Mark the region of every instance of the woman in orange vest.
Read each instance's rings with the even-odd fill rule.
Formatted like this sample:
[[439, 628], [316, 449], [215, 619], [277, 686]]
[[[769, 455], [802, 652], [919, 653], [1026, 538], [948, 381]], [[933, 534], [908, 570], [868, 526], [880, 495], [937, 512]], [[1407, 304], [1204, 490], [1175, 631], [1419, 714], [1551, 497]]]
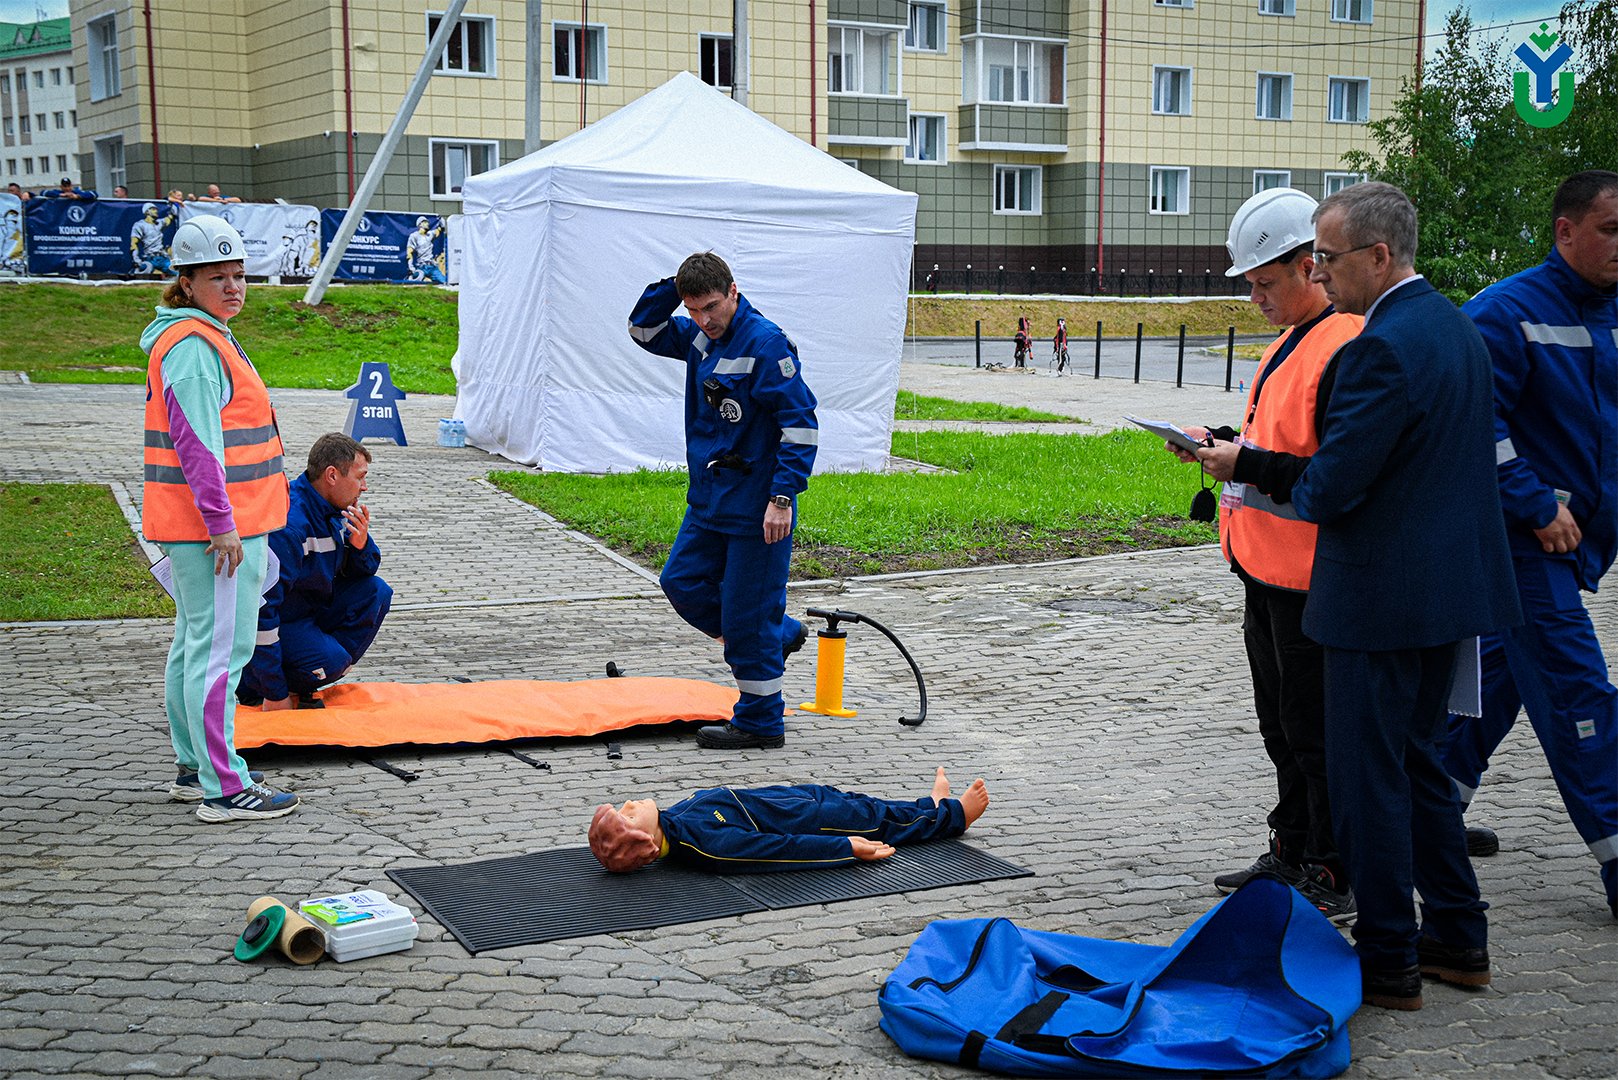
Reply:
[[249, 771], [234, 746], [235, 686], [255, 647], [258, 609], [268, 561], [267, 535], [285, 524], [289, 498], [281, 445], [265, 384], [226, 326], [245, 302], [244, 244], [238, 232], [221, 218], [202, 214], [180, 225], [173, 238], [171, 265], [179, 272], [140, 341], [148, 356], [142, 532], [169, 556], [177, 614], [175, 636], [166, 667], [165, 705], [179, 771], [169, 795], [179, 802], [199, 802], [197, 817], [212, 823], [283, 816], [297, 807], [298, 796], [269, 788], [259, 773]]

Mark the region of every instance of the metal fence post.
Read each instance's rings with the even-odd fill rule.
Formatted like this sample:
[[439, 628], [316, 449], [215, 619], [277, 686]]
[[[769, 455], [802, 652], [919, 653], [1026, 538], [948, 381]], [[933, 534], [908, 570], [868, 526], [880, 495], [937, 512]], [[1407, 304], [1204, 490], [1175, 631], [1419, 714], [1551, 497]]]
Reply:
[[1225, 391], [1229, 392], [1231, 388], [1233, 370], [1234, 348], [1234, 326], [1228, 328], [1227, 341], [1227, 361], [1225, 383]]
[[975, 359], [974, 368], [981, 368], [981, 320], [976, 320], [975, 325]]
[[1137, 385], [1140, 381], [1142, 353], [1143, 323], [1138, 322], [1135, 346], [1134, 381]]
[[1094, 378], [1099, 380], [1101, 365], [1102, 333], [1102, 322], [1098, 320], [1096, 326], [1094, 370]]
[[1183, 388], [1183, 373], [1185, 354], [1186, 325], [1181, 323], [1179, 331], [1179, 339], [1176, 382], [1176, 388]]

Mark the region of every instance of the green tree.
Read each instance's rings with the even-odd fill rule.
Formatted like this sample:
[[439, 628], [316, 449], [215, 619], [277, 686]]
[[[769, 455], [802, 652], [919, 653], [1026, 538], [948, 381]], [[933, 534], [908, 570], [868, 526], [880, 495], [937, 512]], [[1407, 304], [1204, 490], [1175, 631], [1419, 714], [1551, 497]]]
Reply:
[[1511, 102], [1513, 61], [1500, 42], [1476, 42], [1470, 11], [1462, 7], [1448, 17], [1443, 47], [1425, 69], [1420, 86], [1407, 79], [1390, 115], [1368, 125], [1377, 150], [1349, 152], [1344, 159], [1351, 168], [1402, 188], [1417, 206], [1419, 225], [1418, 268], [1450, 298], [1461, 302], [1492, 282], [1540, 261], [1549, 242], [1549, 208], [1561, 145], [1560, 128], [1534, 129], [1520, 121]]
[[1559, 143], [1554, 171], [1563, 177], [1590, 168], [1618, 169], [1618, 4], [1610, 0], [1572, 0], [1561, 9], [1559, 20], [1562, 37], [1574, 51], [1573, 65], [1579, 75], [1574, 108], [1568, 119], [1552, 131]]

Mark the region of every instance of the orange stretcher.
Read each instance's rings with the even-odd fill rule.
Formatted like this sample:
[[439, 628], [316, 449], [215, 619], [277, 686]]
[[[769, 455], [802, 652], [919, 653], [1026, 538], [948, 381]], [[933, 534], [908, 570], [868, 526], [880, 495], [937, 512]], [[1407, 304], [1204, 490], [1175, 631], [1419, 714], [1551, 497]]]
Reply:
[[334, 685], [321, 692], [325, 708], [264, 712], [256, 708], [237, 707], [234, 739], [238, 748], [323, 746], [354, 747], [473, 744], [548, 737], [575, 737], [680, 721], [721, 722], [729, 719], [738, 696], [736, 689], [696, 680], [646, 677], [623, 677], [572, 681], [505, 680], [444, 684], [352, 683]]

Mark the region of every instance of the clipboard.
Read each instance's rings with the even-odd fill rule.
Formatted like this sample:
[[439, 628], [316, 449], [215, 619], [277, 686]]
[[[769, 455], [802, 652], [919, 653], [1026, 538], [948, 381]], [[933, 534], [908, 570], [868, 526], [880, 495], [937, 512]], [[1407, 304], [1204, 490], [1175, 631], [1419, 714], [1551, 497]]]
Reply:
[[1208, 444], [1197, 441], [1177, 426], [1165, 421], [1149, 420], [1125, 414], [1124, 419], [1160, 437], [1166, 442], [1192, 453]]

